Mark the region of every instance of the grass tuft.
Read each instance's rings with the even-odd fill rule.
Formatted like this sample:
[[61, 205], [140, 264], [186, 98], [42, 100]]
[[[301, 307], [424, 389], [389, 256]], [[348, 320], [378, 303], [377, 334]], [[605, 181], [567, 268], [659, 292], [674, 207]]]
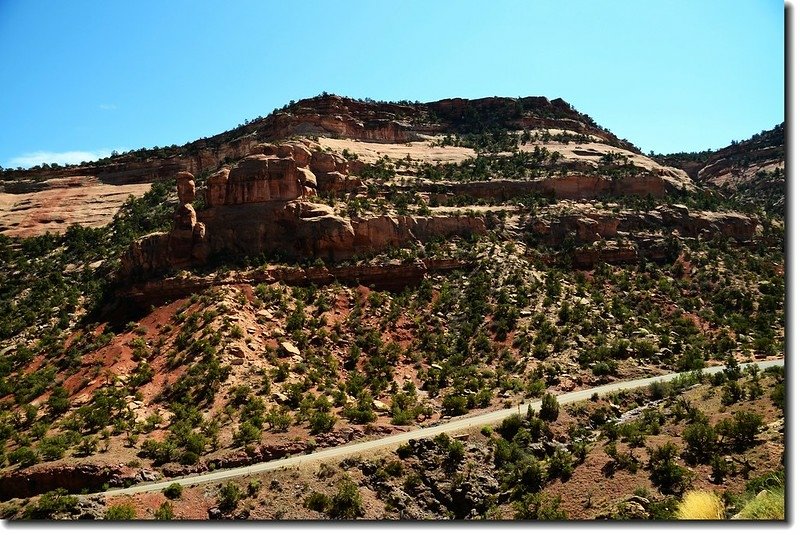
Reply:
[[680, 503], [675, 517], [680, 520], [719, 520], [724, 518], [724, 506], [720, 498], [712, 492], [700, 491], [690, 491], [684, 497]]
[[737, 517], [738, 519], [755, 520], [784, 520], [785, 496], [785, 487], [774, 489], [761, 491], [756, 497], [746, 503]]

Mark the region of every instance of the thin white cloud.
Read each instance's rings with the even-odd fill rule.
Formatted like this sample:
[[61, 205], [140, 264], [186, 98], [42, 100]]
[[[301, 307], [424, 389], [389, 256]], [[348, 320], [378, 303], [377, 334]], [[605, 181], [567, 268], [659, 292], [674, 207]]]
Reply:
[[92, 151], [66, 151], [62, 152], [44, 151], [38, 151], [23, 154], [9, 159], [7, 167], [13, 168], [20, 167], [28, 168], [45, 163], [49, 164], [56, 163], [60, 165], [71, 165], [94, 161], [111, 155], [112, 151], [123, 152], [127, 149], [99, 149]]
[[102, 110], [116, 110], [117, 106], [114, 104], [107, 104], [103, 103], [98, 105], [98, 108]]

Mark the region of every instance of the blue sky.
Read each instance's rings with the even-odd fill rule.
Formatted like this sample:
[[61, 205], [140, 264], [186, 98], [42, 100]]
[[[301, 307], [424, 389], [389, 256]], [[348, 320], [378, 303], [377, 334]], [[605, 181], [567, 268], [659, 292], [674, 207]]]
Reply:
[[0, 165], [7, 167], [93, 158], [117, 150], [178, 144], [217, 133], [288, 103], [326, 91], [356, 97], [429, 101], [450, 97], [517, 96], [540, 95], [563, 98], [607, 128], [647, 151], [663, 152], [717, 148], [775, 125], [784, 119], [784, 3], [772, 0], [571, 0], [302, 1], [116, 1], [0, 0]]

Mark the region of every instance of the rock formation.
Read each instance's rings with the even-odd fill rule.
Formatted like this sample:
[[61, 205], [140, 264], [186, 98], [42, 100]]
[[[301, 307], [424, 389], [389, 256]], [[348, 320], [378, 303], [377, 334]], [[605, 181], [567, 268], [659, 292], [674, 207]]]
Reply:
[[342, 260], [358, 254], [373, 253], [416, 240], [485, 233], [484, 218], [476, 216], [383, 216], [351, 219], [337, 215], [331, 207], [305, 200], [319, 190], [327, 191], [317, 183], [317, 176], [328, 177], [335, 174], [341, 185], [348, 175], [348, 160], [322, 151], [310, 144], [261, 145], [255, 148], [256, 154], [248, 156], [233, 167], [224, 167], [208, 178], [204, 194], [207, 207], [196, 214], [191, 204], [182, 202], [193, 197], [193, 177], [188, 173], [180, 173], [177, 180], [180, 206], [176, 209], [173, 228], [169, 232], [149, 234], [136, 242], [123, 254], [120, 272], [121, 278], [145, 277], [159, 271], [202, 264], [215, 254], [240, 255], [278, 254], [287, 258], [322, 258], [328, 260]]
[[528, 229], [546, 245], [557, 246], [564, 243], [565, 239], [572, 237], [576, 244], [589, 244], [602, 240], [609, 240], [621, 237], [629, 237], [637, 233], [652, 235], [668, 235], [673, 232], [685, 237], [707, 237], [720, 236], [742, 242], [750, 241], [755, 237], [757, 230], [757, 222], [753, 218], [734, 212], [714, 212], [692, 211], [682, 205], [664, 205], [645, 212], [623, 211], [618, 213], [578, 207], [571, 213], [540, 216], [532, 219], [528, 224]]

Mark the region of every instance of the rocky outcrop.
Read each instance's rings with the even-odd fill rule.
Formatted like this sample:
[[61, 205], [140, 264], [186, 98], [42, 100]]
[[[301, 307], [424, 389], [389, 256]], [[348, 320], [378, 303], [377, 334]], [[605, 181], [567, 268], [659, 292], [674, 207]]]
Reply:
[[263, 283], [269, 284], [280, 282], [291, 286], [326, 285], [336, 282], [349, 285], [361, 285], [380, 290], [398, 291], [406, 287], [418, 284], [426, 275], [469, 268], [472, 263], [456, 259], [427, 259], [410, 262], [392, 261], [387, 263], [329, 267], [321, 266], [304, 268], [287, 266], [263, 268], [250, 271], [239, 271], [223, 275], [217, 274], [203, 276], [183, 274], [179, 276], [153, 279], [130, 285], [119, 292], [122, 297], [141, 306], [158, 305], [201, 292], [210, 287], [247, 284], [252, 285]]
[[[310, 180], [314, 169], [347, 169], [347, 161], [301, 147], [268, 145], [257, 148], [262, 153], [249, 156], [233, 168], [224, 168], [209, 178], [205, 194], [207, 208], [196, 214], [191, 204], [180, 205], [176, 211], [172, 230], [166, 233], [157, 233], [146, 236], [131, 245], [122, 257], [120, 275], [123, 280], [146, 277], [161, 271], [205, 263], [211, 255], [254, 256], [264, 254], [278, 254], [288, 259], [321, 258], [327, 260], [343, 260], [358, 254], [374, 253], [410, 242], [439, 237], [463, 236], [486, 233], [484, 218], [477, 216], [382, 216], [352, 219], [337, 215], [331, 207], [302, 200], [307, 190], [315, 191]], [[185, 173], [179, 177], [180, 199], [190, 199], [191, 174]], [[293, 157], [299, 153], [300, 162], [308, 161], [310, 168], [301, 168]], [[291, 155], [282, 158], [278, 152]], [[269, 155], [262, 152], [276, 152]]]
[[707, 238], [718, 236], [744, 242], [752, 240], [757, 233], [757, 220], [742, 214], [731, 212], [692, 211], [682, 205], [664, 205], [650, 211], [643, 212], [625, 211], [617, 213], [578, 209], [574, 213], [546, 215], [534, 218], [528, 223], [528, 229], [546, 245], [557, 246], [564, 244], [566, 240], [571, 239], [577, 244], [588, 244], [603, 240], [607, 240], [630, 235], [632, 233], [654, 233], [660, 235], [666, 235], [675, 232], [684, 237], [702, 237]]
[[230, 205], [256, 203], [271, 201], [287, 201], [296, 199], [305, 195], [297, 164], [292, 157], [282, 158], [263, 155], [252, 155], [243, 159], [231, 169], [216, 173], [208, 186], [206, 200], [208, 206]]
[[592, 243], [604, 239], [610, 239], [616, 237], [620, 219], [612, 215], [604, 214], [569, 214], [571, 215], [559, 216], [552, 220], [538, 219], [531, 222], [531, 229], [534, 234], [542, 237], [545, 244], [552, 246], [562, 245], [568, 237], [573, 237], [577, 243]]
[[595, 199], [605, 197], [621, 195], [643, 197], [651, 196], [655, 199], [662, 199], [666, 194], [666, 184], [662, 176], [651, 174], [641, 174], [614, 179], [597, 175], [571, 175], [545, 178], [533, 180], [511, 180], [505, 179], [464, 183], [432, 184], [431, 189], [436, 191], [447, 190], [446, 194], [439, 193], [434, 195], [438, 202], [446, 202], [448, 197], [463, 195], [474, 198], [504, 201], [530, 194], [540, 195], [562, 200]]
[[109, 466], [90, 464], [80, 464], [76, 465], [37, 465], [24, 469], [0, 475], [0, 501], [6, 501], [12, 498], [25, 498], [61, 488], [73, 493], [78, 493], [84, 489], [99, 490], [106, 484], [110, 486], [126, 486], [143, 480], [141, 472], [123, 465], [115, 465]]
[[684, 237], [709, 237], [719, 236], [740, 241], [749, 241], [755, 236], [757, 229], [757, 220], [746, 215], [734, 212], [693, 211], [682, 205], [669, 205], [660, 207], [655, 210], [640, 213], [626, 212], [620, 218], [619, 230], [625, 232], [659, 229], [664, 229], [668, 232], [674, 230]]
[[[357, 466], [366, 477], [367, 485], [386, 501], [398, 505], [403, 519], [412, 519], [454, 518], [461, 519], [475, 519], [484, 518], [488, 510], [497, 504], [501, 488], [494, 472], [483, 460], [492, 455], [486, 446], [470, 444], [465, 447], [465, 459], [455, 464], [430, 438], [408, 440], [411, 469], [420, 476], [419, 481], [413, 488], [392, 484], [377, 475], [377, 467], [372, 461], [360, 461]], [[470, 465], [470, 469], [457, 472], [459, 476], [455, 481], [453, 476], [459, 465]], [[349, 467], [340, 462], [343, 468]]]

